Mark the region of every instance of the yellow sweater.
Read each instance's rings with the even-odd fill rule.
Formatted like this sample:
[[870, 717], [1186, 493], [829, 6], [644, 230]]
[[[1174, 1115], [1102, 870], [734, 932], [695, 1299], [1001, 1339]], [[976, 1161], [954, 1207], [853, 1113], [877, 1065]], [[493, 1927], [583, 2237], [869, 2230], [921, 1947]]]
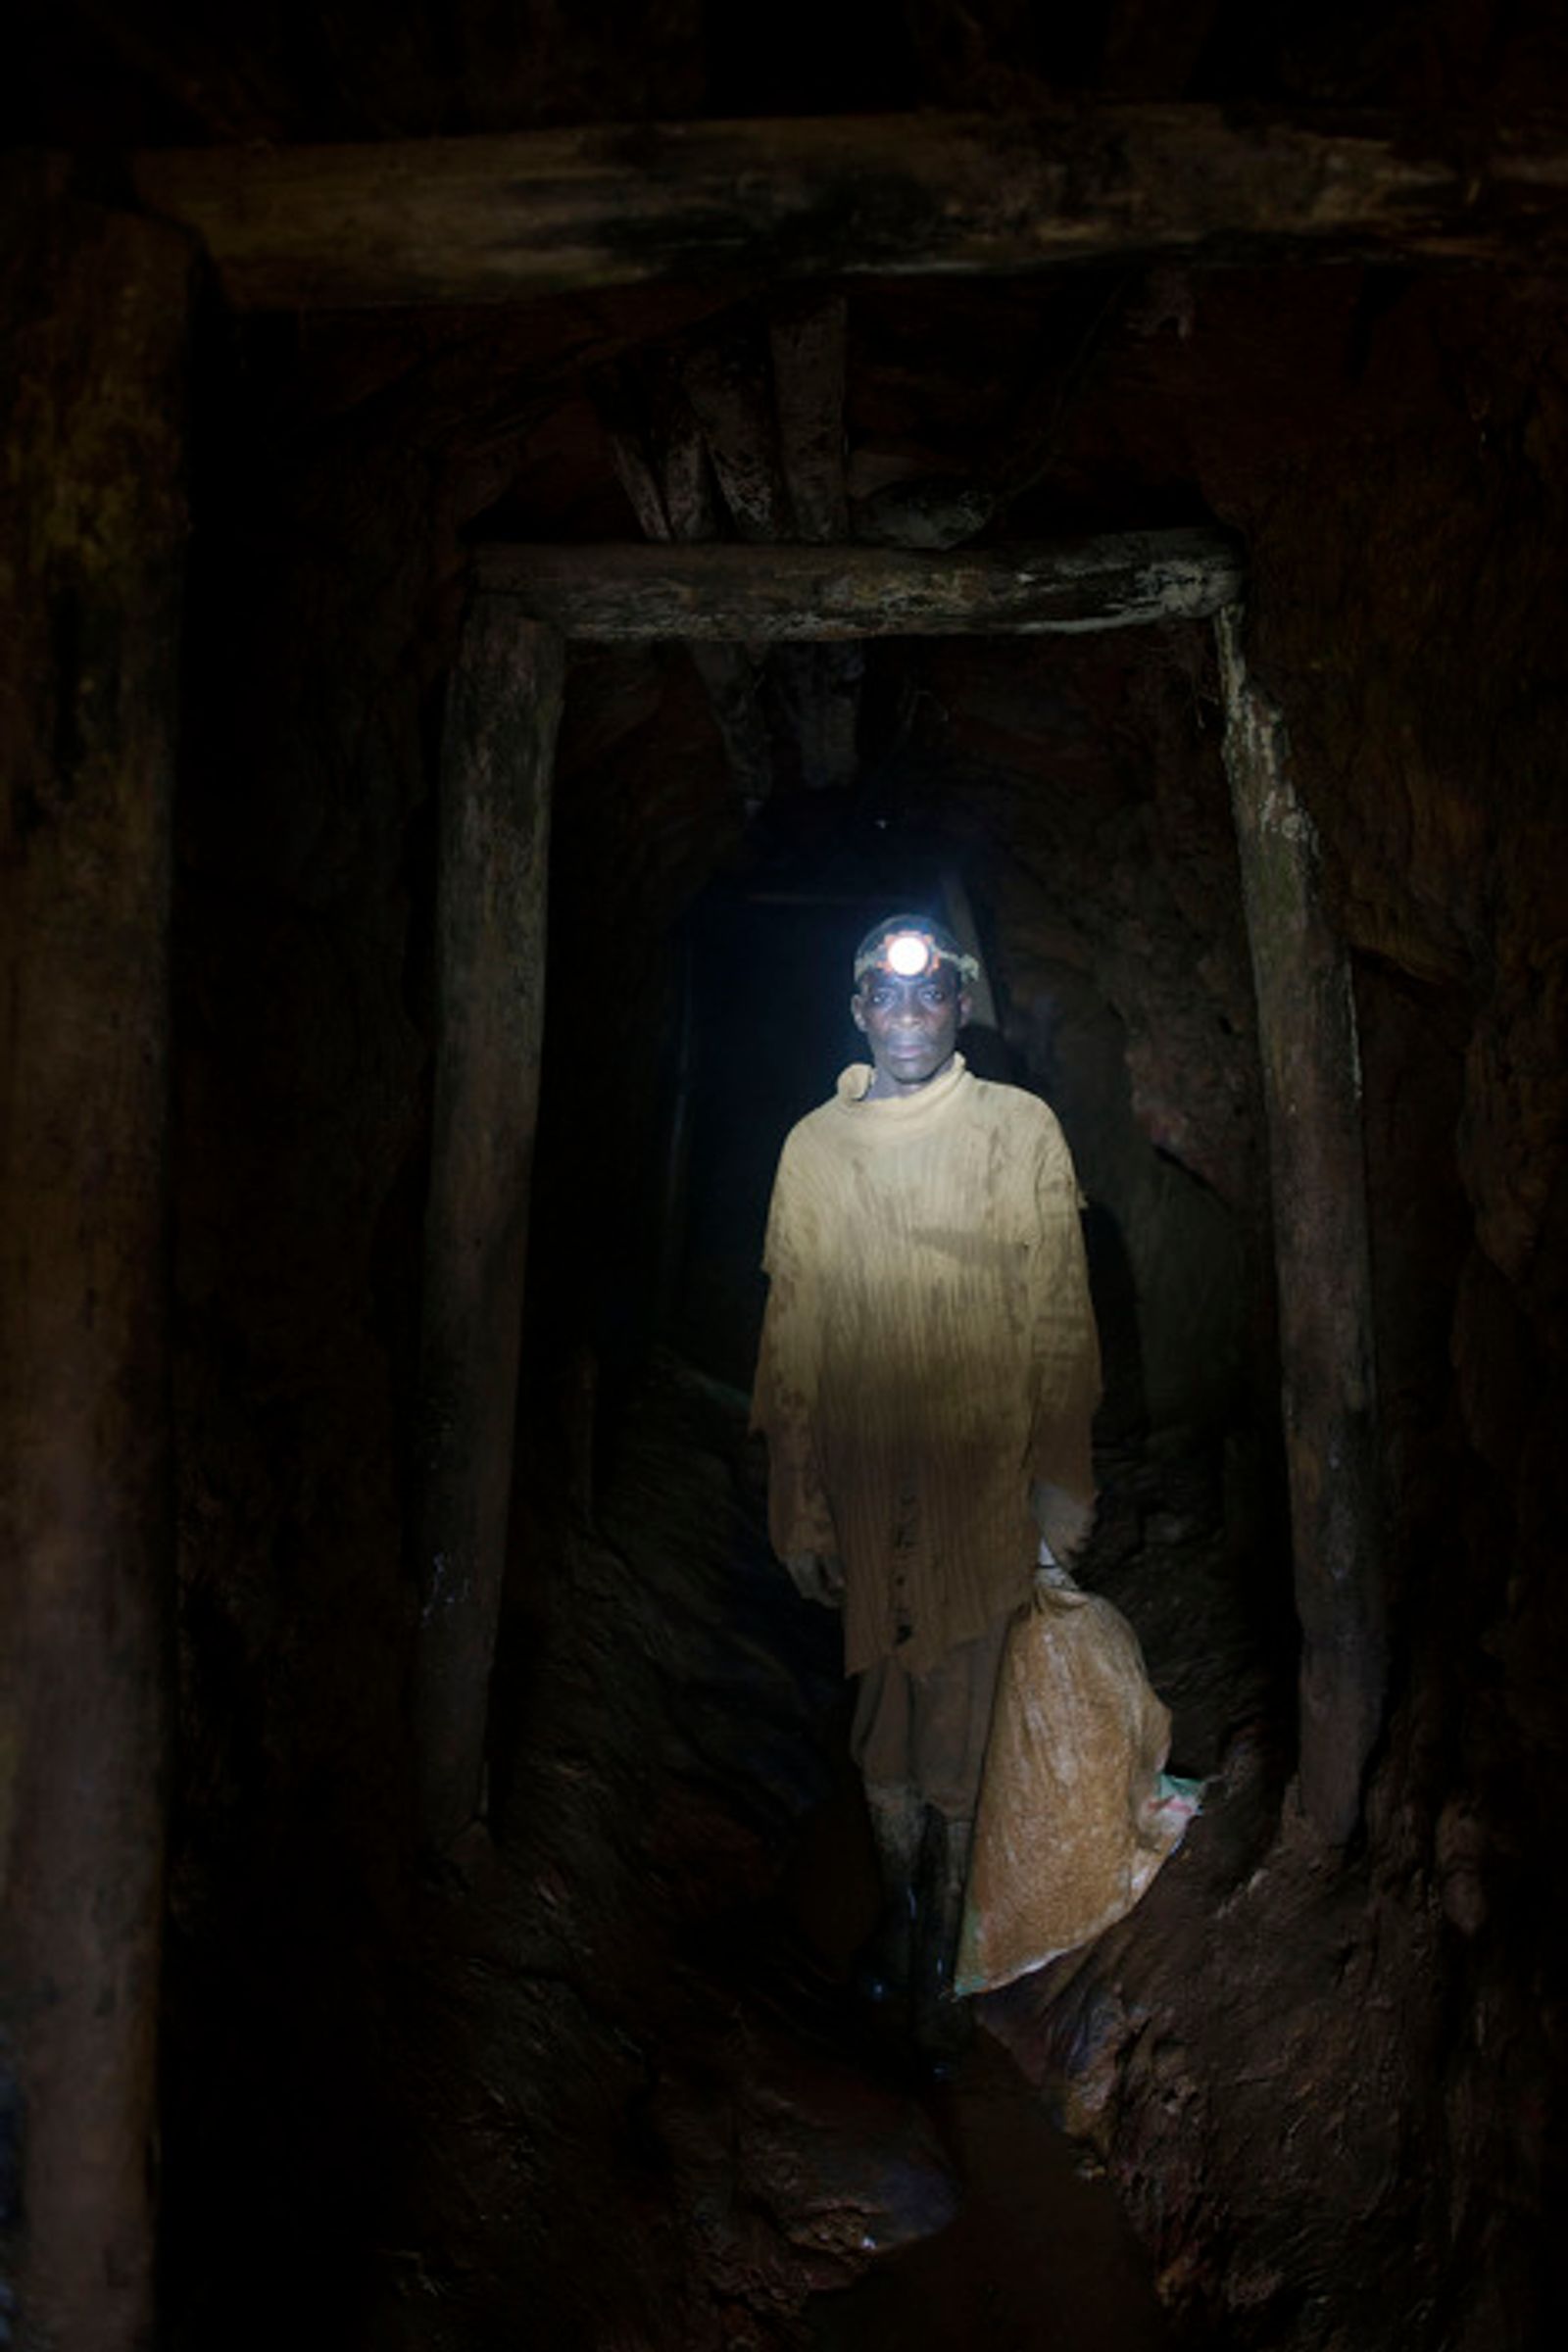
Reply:
[[778, 1553], [836, 1553], [846, 1569], [846, 1670], [853, 1673], [895, 1651], [916, 1673], [1028, 1597], [1037, 1541], [1027, 1496], [1034, 1477], [1092, 1500], [1090, 1425], [1100, 1387], [1099, 1349], [1087, 1284], [1074, 1167], [1054, 1115], [1035, 1096], [973, 1078], [957, 1055], [951, 1069], [911, 1096], [866, 1100], [872, 1069], [856, 1064], [842, 1074], [834, 1099], [801, 1120], [786, 1140], [775, 1181], [763, 1261], [770, 1280], [752, 1419], [769, 1438], [771, 1539]]

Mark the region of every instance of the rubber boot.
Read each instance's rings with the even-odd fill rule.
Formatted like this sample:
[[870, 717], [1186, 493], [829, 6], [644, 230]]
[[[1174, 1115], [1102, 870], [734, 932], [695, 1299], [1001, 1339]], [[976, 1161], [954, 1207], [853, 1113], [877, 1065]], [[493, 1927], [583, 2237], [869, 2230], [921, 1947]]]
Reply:
[[916, 1896], [916, 1961], [914, 2037], [933, 2074], [940, 2078], [949, 2073], [971, 2039], [972, 2019], [967, 2003], [956, 1996], [954, 1983], [973, 1835], [972, 1819], [953, 1818], [932, 1809], [928, 1812]]
[[902, 1999], [909, 1989], [914, 1958], [914, 1887], [924, 1827], [924, 1808], [913, 1792], [904, 1789], [867, 1789], [867, 1805], [877, 1858], [882, 1906], [875, 1929], [856, 1956], [852, 1978], [860, 1996], [877, 2005]]

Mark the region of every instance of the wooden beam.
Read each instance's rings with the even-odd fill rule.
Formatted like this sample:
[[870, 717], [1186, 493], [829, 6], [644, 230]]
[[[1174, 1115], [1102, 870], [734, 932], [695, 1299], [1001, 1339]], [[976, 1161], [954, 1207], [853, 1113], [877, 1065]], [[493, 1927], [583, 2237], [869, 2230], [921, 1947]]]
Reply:
[[659, 464], [634, 371], [622, 365], [598, 371], [591, 383], [594, 407], [611, 451], [614, 470], [646, 538], [662, 543], [674, 537], [666, 508]]
[[763, 348], [755, 348], [743, 333], [733, 333], [703, 340], [693, 352], [683, 370], [683, 385], [702, 431], [716, 479], [740, 539], [757, 543], [787, 540], [795, 536], [789, 494], [783, 472]]
[[187, 530], [183, 479], [189, 242], [163, 227], [68, 200], [45, 167], [18, 158], [0, 168], [0, 213], [12, 233], [0, 416], [9, 461], [0, 484], [0, 2132], [21, 2142], [5, 2151], [21, 2311], [5, 2306], [19, 2342], [127, 2352], [152, 2340], [158, 2055], [172, 1605], [169, 1365], [170, 914], [181, 590]]
[[700, 425], [678, 387], [670, 384], [661, 416], [660, 474], [670, 538], [678, 542], [703, 541], [718, 535], [717, 499], [710, 463]]
[[1382, 1719], [1386, 1674], [1371, 1281], [1358, 1049], [1348, 960], [1321, 904], [1316, 832], [1295, 787], [1288, 735], [1281, 714], [1247, 667], [1240, 612], [1226, 611], [1216, 622], [1226, 718], [1224, 753], [1231, 787], [1255, 991], [1269, 1148], [1274, 1250], [1279, 1300], [1282, 1406], [1290, 1491], [1296, 1597], [1302, 1637], [1298, 1784], [1304, 1815], [1330, 1842], [1345, 1843], [1359, 1821], [1363, 1777]]
[[1023, 545], [939, 554], [874, 548], [594, 545], [484, 547], [475, 552], [475, 575], [486, 590], [517, 600], [527, 613], [572, 637], [601, 641], [653, 639], [814, 641], [876, 636], [1069, 633], [1210, 615], [1240, 595], [1243, 573], [1237, 546], [1218, 530], [1197, 527], [1120, 534], [1047, 547]]
[[[818, 545], [845, 542], [851, 534], [846, 473], [847, 302], [843, 293], [809, 289], [784, 297], [770, 322], [773, 384], [780, 449], [797, 538]], [[850, 783], [858, 764], [859, 693], [865, 656], [859, 644], [822, 644], [779, 652], [786, 699], [794, 708], [802, 776], [808, 787]]]
[[[615, 470], [647, 538], [660, 543], [705, 541], [712, 537], [719, 523], [712, 477], [701, 428], [679, 383], [655, 372], [650, 396], [649, 370], [624, 367], [603, 374], [595, 384], [596, 408], [612, 451]], [[772, 757], [752, 659], [742, 643], [693, 644], [688, 650], [706, 691], [736, 792], [750, 812], [766, 801], [772, 785]]]
[[732, 784], [748, 813], [754, 813], [769, 796], [773, 781], [772, 753], [759, 692], [756, 668], [745, 644], [734, 642], [694, 642], [687, 648], [706, 693], [724, 751]]
[[847, 302], [843, 294], [812, 291], [787, 299], [769, 325], [775, 400], [783, 464], [795, 524], [794, 536], [808, 543], [832, 544], [849, 538], [849, 509], [845, 471], [847, 351]]
[[769, 279], [898, 272], [1016, 272], [1075, 263], [1117, 264], [1173, 252], [1209, 262], [1317, 256], [1544, 266], [1562, 253], [1568, 222], [1568, 137], [1555, 120], [1509, 126], [1471, 121], [1424, 129], [1384, 120], [1350, 130], [1304, 120], [1239, 118], [1214, 105], [1062, 106], [1013, 118], [922, 115], [623, 125], [358, 146], [146, 152], [132, 160], [132, 181], [142, 205], [198, 232], [234, 303], [265, 309], [513, 301], [568, 289], [730, 272]]
[[420, 1430], [415, 1538], [419, 1603], [412, 1705], [423, 1840], [432, 1851], [446, 1851], [481, 1809], [487, 1703], [506, 1554], [532, 1154], [542, 1043], [548, 842], [554, 759], [564, 683], [564, 648], [554, 632], [528, 623], [511, 602], [480, 594], [469, 609], [451, 688], [442, 756], [437, 892], [435, 1103], [421, 1313]]

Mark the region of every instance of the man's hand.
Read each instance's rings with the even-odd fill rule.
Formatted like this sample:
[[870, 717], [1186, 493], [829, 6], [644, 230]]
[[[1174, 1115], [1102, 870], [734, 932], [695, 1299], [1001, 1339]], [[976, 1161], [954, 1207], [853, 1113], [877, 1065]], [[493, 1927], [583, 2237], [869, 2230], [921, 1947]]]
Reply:
[[1095, 1504], [1081, 1502], [1059, 1487], [1037, 1480], [1031, 1485], [1030, 1503], [1036, 1525], [1055, 1563], [1069, 1568], [1088, 1541], [1095, 1522]]
[[803, 1552], [788, 1556], [785, 1563], [788, 1572], [802, 1597], [835, 1609], [842, 1606], [845, 1592], [845, 1579], [842, 1564], [835, 1556], [813, 1552]]

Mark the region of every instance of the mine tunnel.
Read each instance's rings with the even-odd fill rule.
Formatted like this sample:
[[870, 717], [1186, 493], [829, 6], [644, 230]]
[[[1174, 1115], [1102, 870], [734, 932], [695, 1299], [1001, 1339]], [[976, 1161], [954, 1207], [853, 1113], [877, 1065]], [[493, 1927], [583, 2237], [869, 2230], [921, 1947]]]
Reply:
[[[350, 8], [290, 46], [248, 5], [209, 38], [155, 11], [54, 9], [3, 107], [8, 265], [0, 738], [5, 747], [5, 1580], [1, 1600], [0, 2342], [50, 2352], [330, 2344], [375, 2352], [1153, 2351], [1527, 2352], [1560, 2325], [1563, 1523], [1568, 389], [1559, 31], [1546, 9], [1152, 10], [1127, 2], [1065, 20], [1004, 6], [826, 12], [558, 16]], [[852, 1973], [878, 1900], [837, 1619], [799, 1597], [768, 1543], [766, 1447], [750, 1426], [770, 1188], [784, 1138], [866, 1051], [849, 1016], [856, 942], [897, 908], [946, 927], [972, 960], [968, 1070], [1048, 1103], [1071, 1151], [1103, 1370], [1082, 1582], [1131, 1626], [1202, 1810], [1123, 1917], [973, 2002], [974, 2041], [937, 2073], [858, 1999]]]

